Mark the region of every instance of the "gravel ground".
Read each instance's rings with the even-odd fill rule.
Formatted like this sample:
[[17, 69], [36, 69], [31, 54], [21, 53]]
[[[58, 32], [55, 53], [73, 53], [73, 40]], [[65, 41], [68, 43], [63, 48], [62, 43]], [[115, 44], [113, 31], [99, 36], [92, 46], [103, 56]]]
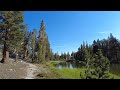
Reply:
[[[0, 79], [41, 79], [39, 78], [43, 79], [46, 78], [44, 77], [50, 73], [50, 70], [46, 68], [45, 68], [41, 65], [37, 64], [33, 64], [21, 61], [15, 62], [14, 61], [14, 60], [10, 58], [9, 60], [10, 62], [6, 64], [0, 63]], [[0, 59], [1, 61], [1, 56]], [[39, 75], [41, 76], [38, 76]]]
[[[49, 73], [49, 70], [48, 70], [42, 66], [37, 64], [38, 65], [34, 64], [33, 64], [21, 61], [16, 62], [15, 63], [13, 59], [10, 59], [10, 62], [7, 64], [0, 63], [0, 79], [39, 79], [42, 78], [40, 79], [46, 78], [44, 76], [45, 75]], [[39, 75], [43, 75], [43, 76], [40, 76], [39, 78], [37, 77], [38, 73]], [[1, 57], [0, 59], [1, 61]]]
[[[10, 62], [6, 64], [0, 63], [0, 79], [24, 79], [27, 75], [28, 74], [27, 71], [28, 70], [26, 70], [29, 65], [29, 64], [26, 63], [22, 61], [14, 62], [14, 59], [9, 58], [9, 60]], [[0, 51], [0, 61], [2, 58], [2, 54]]]
[[[18, 62], [14, 62], [11, 58], [10, 61], [10, 63], [6, 64], [4, 64], [0, 63], [0, 79], [23, 79], [26, 74], [26, 68], [28, 65], [24, 63], [19, 61]], [[1, 61], [1, 57], [0, 59]]]

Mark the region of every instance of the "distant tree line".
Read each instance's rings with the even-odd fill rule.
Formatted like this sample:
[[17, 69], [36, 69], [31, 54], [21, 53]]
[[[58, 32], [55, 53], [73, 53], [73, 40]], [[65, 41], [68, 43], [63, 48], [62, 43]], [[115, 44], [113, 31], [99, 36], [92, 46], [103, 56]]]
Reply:
[[55, 60], [66, 61], [71, 59], [71, 56], [69, 52], [65, 53], [66, 52], [60, 54], [60, 55], [57, 53], [54, 54], [54, 59], [52, 60]]
[[111, 34], [110, 35], [107, 39], [105, 39], [99, 40], [99, 39], [96, 41], [94, 40], [92, 45], [88, 45], [87, 42], [83, 42], [80, 47], [79, 47], [77, 52], [72, 52], [72, 55], [75, 60], [86, 68], [85, 72], [80, 72], [80, 77], [86, 79], [106, 79], [110, 78], [110, 73], [109, 75], [110, 68], [110, 64], [115, 63], [119, 63], [120, 61], [120, 41], [117, 39]]
[[88, 43], [83, 42], [83, 45], [82, 43], [80, 47], [79, 47], [77, 52], [72, 52], [73, 56], [74, 56], [75, 60], [79, 61], [83, 61], [86, 62], [85, 58], [84, 60], [85, 54], [85, 50], [90, 51], [88, 52], [92, 55], [97, 53], [98, 49], [100, 49], [103, 55], [104, 56], [108, 58], [111, 64], [112, 63], [119, 63], [120, 61], [120, 41], [114, 37], [111, 33], [110, 36], [106, 39], [99, 40], [98, 38], [98, 40], [94, 40], [92, 45], [88, 45]]

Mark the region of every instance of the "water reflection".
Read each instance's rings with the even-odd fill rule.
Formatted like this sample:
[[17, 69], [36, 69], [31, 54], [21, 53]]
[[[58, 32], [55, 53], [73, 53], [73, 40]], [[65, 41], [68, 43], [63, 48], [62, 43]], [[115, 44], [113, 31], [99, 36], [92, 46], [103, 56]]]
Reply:
[[70, 65], [70, 69], [73, 69], [73, 67], [71, 63]]
[[[80, 63], [76, 62], [63, 62], [56, 66], [57, 67], [59, 68], [57, 69], [68, 68], [72, 69], [75, 68], [79, 68], [83, 67]], [[120, 64], [111, 64], [110, 67], [110, 72], [116, 75], [120, 75]]]
[[62, 69], [62, 65], [58, 65], [58, 69]]
[[77, 62], [64, 62], [60, 63], [58, 66], [57, 64], [58, 69], [67, 68], [73, 69], [74, 68], [80, 68], [82, 66]]

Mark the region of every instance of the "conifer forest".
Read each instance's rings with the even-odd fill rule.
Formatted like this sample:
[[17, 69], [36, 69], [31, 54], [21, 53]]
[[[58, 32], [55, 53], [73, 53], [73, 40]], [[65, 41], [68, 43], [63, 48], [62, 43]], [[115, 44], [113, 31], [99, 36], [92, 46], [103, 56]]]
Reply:
[[[46, 22], [44, 19], [38, 20], [40, 24], [39, 25], [39, 29], [35, 27], [31, 30], [27, 30], [29, 29], [29, 24], [25, 23], [24, 22], [25, 17], [24, 16], [24, 11], [0, 11], [0, 79], [120, 79], [119, 66], [120, 68], [120, 40], [113, 35], [115, 34], [109, 33], [109, 36], [106, 37], [102, 39], [96, 39], [91, 42], [93, 43], [87, 43], [89, 42], [85, 40], [77, 47], [77, 51], [67, 52], [63, 52], [59, 54], [58, 52], [54, 52], [52, 47], [51, 46], [48, 33], [49, 29], [47, 26]], [[55, 39], [54, 35], [52, 35]], [[53, 31], [56, 32], [58, 31]]]

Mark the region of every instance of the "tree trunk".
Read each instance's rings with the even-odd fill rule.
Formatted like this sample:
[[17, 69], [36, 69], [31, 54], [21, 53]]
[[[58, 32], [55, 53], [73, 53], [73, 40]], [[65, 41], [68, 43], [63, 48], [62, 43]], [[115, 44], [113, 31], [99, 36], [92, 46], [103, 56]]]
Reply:
[[27, 50], [25, 50], [24, 57], [25, 62], [27, 58]]
[[26, 60], [30, 59], [29, 58], [29, 54], [27, 50]]
[[27, 54], [26, 46], [24, 46], [24, 53], [23, 58], [25, 62]]
[[32, 53], [32, 61], [34, 61], [35, 53], [33, 48]]
[[3, 60], [2, 58], [1, 63], [8, 63], [9, 61], [9, 51], [7, 50], [6, 43], [4, 43], [3, 54]]
[[19, 61], [18, 60], [18, 52], [16, 48], [16, 57], [15, 62]]
[[9, 61], [9, 55], [8, 46], [6, 42], [8, 39], [8, 30], [6, 28], [5, 35], [5, 39], [3, 51], [3, 57], [1, 61], [1, 63], [8, 63]]

